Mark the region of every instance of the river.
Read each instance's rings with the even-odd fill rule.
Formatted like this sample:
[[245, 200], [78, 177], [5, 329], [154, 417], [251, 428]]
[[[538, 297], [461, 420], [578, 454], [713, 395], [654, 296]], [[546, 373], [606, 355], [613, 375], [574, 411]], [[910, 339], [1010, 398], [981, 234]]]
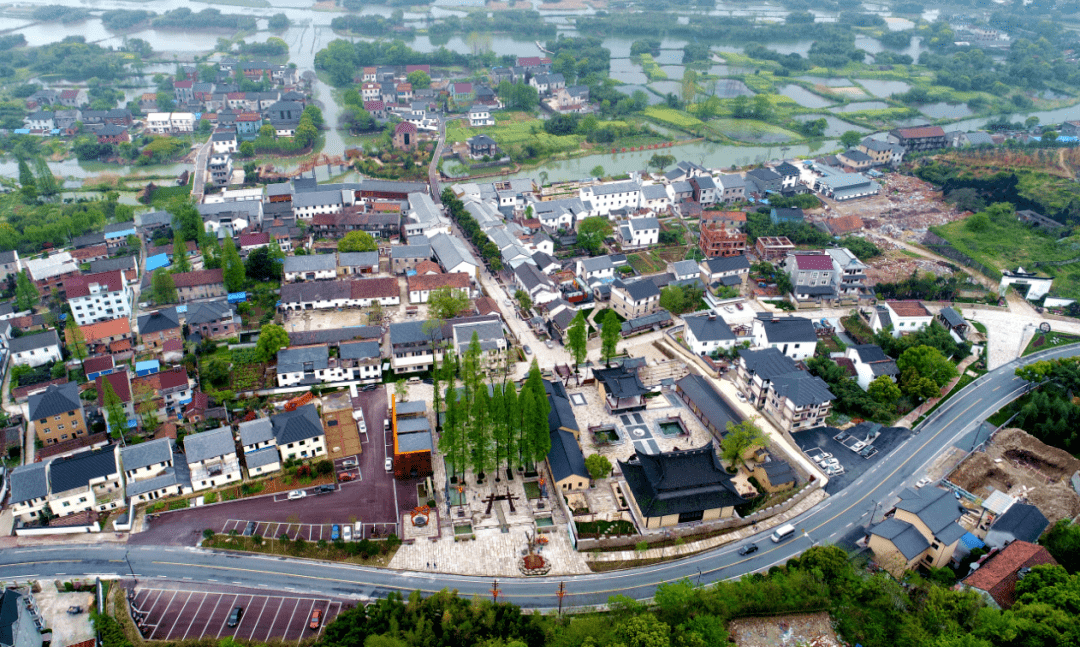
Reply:
[[[302, 72], [314, 69], [314, 55], [337, 36], [330, 27], [330, 21], [340, 13], [314, 10], [311, 0], [272, 0], [273, 7], [248, 7], [193, 3], [186, 0], [159, 0], [151, 4], [132, 0], [23, 0], [22, 5], [66, 4], [94, 10], [119, 10], [150, 9], [159, 13], [185, 6], [197, 11], [211, 6], [224, 12], [257, 16], [262, 30], [247, 40], [259, 42], [277, 34], [290, 46], [290, 58]], [[96, 18], [75, 24], [50, 23], [32, 24], [28, 20], [11, 19], [5, 23], [14, 32], [23, 33], [31, 44], [38, 45], [77, 35], [104, 46], [120, 46], [126, 36], [145, 39], [164, 60], [187, 61], [213, 50], [222, 32], [184, 32], [143, 29], [124, 34], [111, 32]], [[635, 37], [605, 37], [603, 45], [612, 51], [612, 77], [628, 83], [638, 83], [658, 91], [671, 89], [682, 76], [681, 49], [688, 41], [676, 38], [663, 38], [658, 59], [670, 81], [648, 84], [639, 67], [629, 65], [629, 51]], [[744, 147], [713, 144], [690, 144], [671, 150], [679, 157], [716, 167], [748, 164], [779, 155], [779, 146]], [[602, 164], [609, 173], [641, 169], [652, 152], [585, 157], [551, 164], [547, 170], [550, 178], [569, 179], [587, 176], [592, 168]], [[142, 169], [67, 160], [50, 164], [56, 174], [72, 179], [81, 179], [103, 173], [125, 174], [134, 171], [157, 175], [179, 174], [189, 165], [175, 164]], [[332, 99], [330, 87], [318, 80], [314, 88], [315, 97], [322, 106], [326, 124], [324, 153], [342, 156], [347, 145], [335, 129], [340, 111]], [[748, 16], [776, 20], [788, 15], [785, 9], [763, 3], [747, 5], [719, 2], [709, 14]], [[533, 39], [517, 39], [505, 34], [492, 34], [484, 40], [494, 53], [510, 55], [538, 55]], [[407, 21], [422, 21], [429, 16], [464, 15], [453, 6], [476, 4], [471, 0], [441, 0], [426, 13], [406, 12]], [[464, 54], [471, 50], [463, 38], [455, 35], [444, 45], [434, 45], [425, 34], [407, 41], [410, 47], [419, 51], [432, 51], [441, 46]], [[532, 6], [560, 25], [560, 33], [577, 34], [564, 17], [589, 13], [594, 10], [545, 12], [541, 0], [531, 0]], [[280, 35], [266, 30], [266, 18], [278, 12], [286, 14], [294, 25]], [[1039, 117], [1044, 124], [1077, 117], [1075, 108], [1027, 113]], [[767, 46], [784, 53], [796, 52], [806, 56], [812, 41], [799, 41], [790, 43], [772, 43]], [[910, 28], [910, 21], [890, 17], [886, 8], [874, 5], [873, 10], [888, 18], [890, 29]], [[883, 50], [878, 41], [859, 35], [858, 45], [872, 54]], [[13, 177], [18, 172], [15, 160], [0, 160], [0, 173]], [[987, 117], [960, 121], [955, 127], [970, 130], [985, 124]], [[393, 8], [371, 5], [363, 7], [361, 14], [388, 14]], [[923, 50], [917, 37], [903, 52], [916, 57]], [[808, 146], [789, 146], [787, 156], [811, 154]], [[145, 72], [171, 71], [173, 63], [148, 65]], [[814, 147], [814, 151], [834, 149], [837, 144], [831, 141]], [[742, 47], [718, 45], [713, 50], [740, 52]], [[723, 65], [716, 65], [715, 73], [737, 73]], [[820, 19], [835, 19], [835, 14], [815, 11]], [[127, 89], [131, 96], [144, 90], [140, 87]], [[299, 163], [276, 165], [291, 170]], [[319, 172], [320, 179], [327, 173], [324, 166]], [[675, 11], [685, 15], [694, 15], [691, 11]]]

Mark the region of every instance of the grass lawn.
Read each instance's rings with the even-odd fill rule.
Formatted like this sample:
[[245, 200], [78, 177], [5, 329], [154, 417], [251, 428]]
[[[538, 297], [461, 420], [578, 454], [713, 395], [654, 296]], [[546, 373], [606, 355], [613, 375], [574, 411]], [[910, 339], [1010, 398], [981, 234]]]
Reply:
[[397, 550], [396, 542], [391, 546], [384, 540], [372, 540], [379, 548], [379, 553], [367, 558], [357, 554], [352, 554], [343, 541], [337, 545], [328, 542], [323, 548], [316, 542], [305, 541], [299, 544], [295, 541], [283, 542], [275, 538], [264, 538], [258, 546], [252, 537], [234, 536], [217, 534], [209, 540], [204, 540], [202, 546], [208, 548], [324, 560], [336, 561], [378, 567], [387, 567]]
[[983, 334], [987, 334], [987, 329], [985, 325], [979, 322], [975, 321], [969, 322], [974, 326], [977, 331]]
[[[527, 143], [532, 143], [542, 147], [548, 153], [562, 152], [578, 150], [585, 138], [580, 135], [557, 136], [546, 133], [543, 129], [542, 122], [536, 118], [509, 119], [499, 122], [494, 126], [475, 128], [468, 127], [465, 120], [454, 120], [447, 124], [447, 142], [463, 142], [480, 133], [486, 134], [493, 138], [502, 148], [523, 146]], [[527, 116], [527, 113], [513, 113]]]
[[757, 142], [775, 142], [802, 139], [803, 136], [790, 130], [762, 121], [750, 119], [718, 118], [708, 122], [707, 126], [714, 131], [740, 141]]
[[1080, 342], [1080, 336], [1072, 335], [1052, 331], [1045, 334], [1038, 332], [1023, 352], [1024, 356], [1046, 349], [1061, 345]]
[[1054, 277], [1054, 287], [1059, 296], [1070, 298], [1080, 298], [1080, 262], [1056, 267], [1051, 266], [1033, 267], [1033, 262], [1066, 260], [1080, 257], [1080, 252], [1073, 247], [1080, 242], [1080, 235], [1058, 240], [1040, 233], [1024, 224], [1011, 219], [1000, 223], [991, 221], [984, 231], [975, 232], [965, 225], [966, 220], [930, 228], [937, 234], [948, 241], [960, 251], [986, 266], [998, 270], [1015, 270], [1019, 265], [1028, 270]]

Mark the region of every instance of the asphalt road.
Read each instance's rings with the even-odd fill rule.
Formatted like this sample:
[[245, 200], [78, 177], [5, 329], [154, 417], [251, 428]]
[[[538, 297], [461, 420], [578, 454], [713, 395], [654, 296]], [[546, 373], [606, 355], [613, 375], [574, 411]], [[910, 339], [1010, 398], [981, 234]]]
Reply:
[[[979, 378], [937, 411], [909, 438], [842, 492], [830, 497], [794, 521], [798, 533], [781, 544], [772, 544], [766, 531], [748, 540], [672, 562], [617, 572], [560, 578], [506, 579], [499, 582], [500, 597], [528, 608], [550, 608], [558, 605], [556, 590], [560, 581], [565, 581], [567, 594], [563, 605], [570, 607], [604, 604], [610, 595], [621, 594], [640, 599], [651, 597], [658, 584], [686, 578], [702, 584], [724, 579], [731, 579], [781, 563], [816, 544], [837, 542], [857, 534], [874, 518], [891, 508], [900, 490], [914, 483], [937, 455], [975, 429], [987, 417], [1032, 386], [1012, 374], [1017, 366], [1041, 359], [1080, 355], [1080, 344], [1047, 351], [1012, 362]], [[338, 597], [384, 597], [390, 590], [432, 592], [450, 587], [468, 595], [490, 596], [491, 578], [395, 571], [320, 562], [220, 553], [180, 547], [69, 544], [61, 546], [7, 549], [0, 553], [0, 579], [8, 581], [69, 576], [134, 577], [143, 587], [156, 580], [205, 582]], [[759, 551], [745, 558], [736, 553], [740, 545], [758, 543]]]

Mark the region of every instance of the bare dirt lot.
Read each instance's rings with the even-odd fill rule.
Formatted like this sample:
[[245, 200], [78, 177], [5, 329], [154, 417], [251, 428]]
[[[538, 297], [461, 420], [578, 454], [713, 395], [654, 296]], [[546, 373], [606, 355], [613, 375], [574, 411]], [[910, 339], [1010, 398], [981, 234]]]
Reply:
[[[876, 283], [881, 282], [894, 282], [908, 278], [917, 270], [920, 274], [931, 273], [938, 276], [949, 276], [954, 273], [942, 262], [929, 259], [916, 258], [900, 250], [890, 250], [880, 256], [870, 259], [868, 263], [867, 275]], [[872, 239], [872, 237], [867, 237], [880, 248], [888, 249]]]
[[731, 621], [729, 631], [738, 647], [779, 647], [791, 645], [806, 645], [812, 647], [837, 647], [841, 644], [833, 629], [830, 617], [826, 612], [810, 614], [795, 614], [763, 618], [742, 618]]
[[1062, 450], [1048, 446], [1020, 429], [1008, 428], [999, 432], [987, 447], [986, 451], [969, 457], [948, 477], [949, 481], [978, 496], [986, 498], [994, 489], [1022, 499], [1035, 506], [1053, 523], [1062, 518], [1072, 518], [1080, 513], [1080, 497], [1072, 488], [1069, 481], [1072, 474], [1080, 469], [1080, 461]]
[[888, 172], [880, 181], [882, 189], [878, 196], [839, 203], [829, 200], [829, 218], [852, 215], [861, 217], [865, 224], [865, 231], [872, 234], [876, 231], [892, 237], [907, 241], [913, 240], [930, 226], [944, 224], [962, 218], [964, 214], [951, 205], [944, 203], [940, 191], [935, 191], [932, 185], [915, 177]]

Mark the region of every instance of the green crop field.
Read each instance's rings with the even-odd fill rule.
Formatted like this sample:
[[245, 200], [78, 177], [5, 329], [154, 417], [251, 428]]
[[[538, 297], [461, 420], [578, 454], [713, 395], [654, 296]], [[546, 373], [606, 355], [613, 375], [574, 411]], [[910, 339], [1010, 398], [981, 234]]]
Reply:
[[986, 266], [1000, 270], [1014, 270], [1020, 265], [1026, 270], [1054, 277], [1052, 293], [1065, 298], [1080, 298], [1080, 262], [1054, 267], [1050, 266], [1033, 267], [1035, 261], [1052, 261], [1080, 258], [1080, 235], [1058, 240], [1040, 233], [1017, 221], [992, 222], [985, 231], [973, 232], [963, 220], [941, 226], [933, 227], [932, 231], [948, 241], [960, 251]]
[[704, 124], [700, 120], [684, 112], [667, 107], [661, 106], [651, 106], [642, 112], [645, 116], [670, 125], [683, 129], [689, 129], [698, 127]]
[[710, 129], [737, 140], [746, 141], [783, 141], [803, 138], [800, 134], [772, 124], [757, 120], [743, 119], [720, 118], [712, 120], [707, 124]]

